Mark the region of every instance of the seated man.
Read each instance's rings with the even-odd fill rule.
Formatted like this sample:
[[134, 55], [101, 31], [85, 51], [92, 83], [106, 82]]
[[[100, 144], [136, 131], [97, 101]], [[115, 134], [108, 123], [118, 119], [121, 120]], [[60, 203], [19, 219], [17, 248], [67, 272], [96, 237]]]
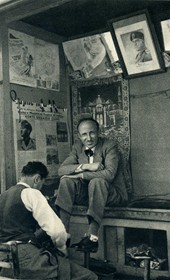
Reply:
[[82, 249], [87, 251], [96, 252], [98, 248], [98, 232], [103, 216], [105, 206], [113, 206], [126, 204], [128, 197], [122, 172], [119, 165], [119, 155], [114, 141], [104, 138], [99, 137], [99, 125], [97, 121], [91, 118], [80, 119], [77, 128], [80, 142], [74, 144], [70, 154], [59, 168], [59, 175], [61, 177], [56, 204], [60, 212], [60, 217], [69, 233], [69, 227], [70, 215], [72, 211], [73, 204], [88, 205], [87, 217], [90, 225], [85, 237], [78, 243], [74, 245], [80, 250]]
[[[18, 245], [18, 252], [20, 264], [20, 278], [29, 280], [38, 279], [36, 280], [47, 279], [67, 280], [74, 279], [78, 280], [83, 279], [89, 279], [94, 280], [98, 279], [94, 273], [76, 264], [70, 263], [66, 255], [66, 243], [68, 235], [62, 222], [49, 205], [46, 199], [40, 191], [49, 171], [43, 163], [34, 161], [36, 162], [30, 162], [22, 168], [21, 180], [17, 185], [10, 188], [0, 195], [0, 241], [1, 243], [13, 240], [22, 241]], [[56, 250], [49, 251], [47, 247], [43, 248], [36, 238], [35, 231], [39, 226], [50, 238]], [[12, 277], [12, 271], [9, 269], [1, 269], [0, 274], [2, 276]], [[3, 251], [0, 255], [0, 261], [5, 258]]]

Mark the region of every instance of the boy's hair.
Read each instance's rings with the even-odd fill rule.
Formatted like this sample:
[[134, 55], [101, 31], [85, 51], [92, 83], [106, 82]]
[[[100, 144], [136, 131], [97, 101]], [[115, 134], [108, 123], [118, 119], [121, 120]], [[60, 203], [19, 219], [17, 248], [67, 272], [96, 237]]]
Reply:
[[24, 176], [32, 176], [36, 174], [39, 174], [41, 178], [41, 179], [45, 179], [48, 175], [48, 173], [49, 173], [47, 168], [42, 162], [34, 161], [33, 162], [29, 162], [22, 168], [21, 175]]
[[78, 130], [81, 123], [83, 122], [90, 121], [94, 123], [95, 123], [95, 124], [97, 128], [98, 131], [99, 129], [99, 124], [96, 120], [91, 117], [85, 117], [87, 118], [83, 118], [79, 120], [77, 126], [77, 130]]

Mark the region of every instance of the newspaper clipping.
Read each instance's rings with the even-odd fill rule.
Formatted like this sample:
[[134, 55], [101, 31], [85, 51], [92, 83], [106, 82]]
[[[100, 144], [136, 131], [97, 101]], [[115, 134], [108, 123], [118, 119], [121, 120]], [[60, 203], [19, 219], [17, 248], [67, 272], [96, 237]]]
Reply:
[[67, 109], [57, 109], [57, 112], [50, 112], [51, 108], [47, 106], [43, 109], [35, 103], [22, 105], [13, 101], [13, 115], [14, 133], [15, 155], [16, 170], [17, 180], [20, 173], [22, 167], [29, 161], [37, 160], [42, 162], [47, 165], [49, 172], [49, 179], [52, 178], [58, 177], [58, 170], [59, 164], [63, 162], [68, 155], [70, 151], [70, 141], [68, 125], [67, 118]]

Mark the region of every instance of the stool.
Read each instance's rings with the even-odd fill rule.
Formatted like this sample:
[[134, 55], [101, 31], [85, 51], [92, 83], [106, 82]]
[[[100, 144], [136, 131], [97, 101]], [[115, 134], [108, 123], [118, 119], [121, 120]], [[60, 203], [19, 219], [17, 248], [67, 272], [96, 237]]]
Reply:
[[147, 256], [136, 256], [133, 258], [140, 260], [144, 260], [144, 280], [150, 280], [150, 265], [151, 257]]
[[0, 243], [0, 252], [6, 253], [6, 260], [4, 261], [0, 261], [0, 268], [3, 268], [12, 269], [13, 271], [14, 278], [0, 277], [0, 279], [6, 279], [10, 280], [15, 279], [19, 279], [20, 271], [19, 266], [18, 249], [17, 244], [19, 243], [16, 241], [11, 241], [4, 243]]

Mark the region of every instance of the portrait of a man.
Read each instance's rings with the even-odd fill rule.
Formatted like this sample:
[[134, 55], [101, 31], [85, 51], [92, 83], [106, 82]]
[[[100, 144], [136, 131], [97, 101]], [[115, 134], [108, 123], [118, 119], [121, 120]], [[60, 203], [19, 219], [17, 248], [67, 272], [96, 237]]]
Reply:
[[21, 151], [35, 150], [36, 148], [36, 146], [35, 139], [34, 139], [30, 136], [32, 131], [32, 127], [31, 123], [26, 120], [22, 120], [21, 123], [20, 129], [20, 133], [21, 139], [18, 140], [18, 150]]
[[146, 46], [144, 34], [142, 31], [135, 31], [130, 33], [130, 41], [132, 42], [136, 52], [135, 63], [136, 64], [138, 64], [150, 61], [152, 60], [152, 56], [150, 51]]

